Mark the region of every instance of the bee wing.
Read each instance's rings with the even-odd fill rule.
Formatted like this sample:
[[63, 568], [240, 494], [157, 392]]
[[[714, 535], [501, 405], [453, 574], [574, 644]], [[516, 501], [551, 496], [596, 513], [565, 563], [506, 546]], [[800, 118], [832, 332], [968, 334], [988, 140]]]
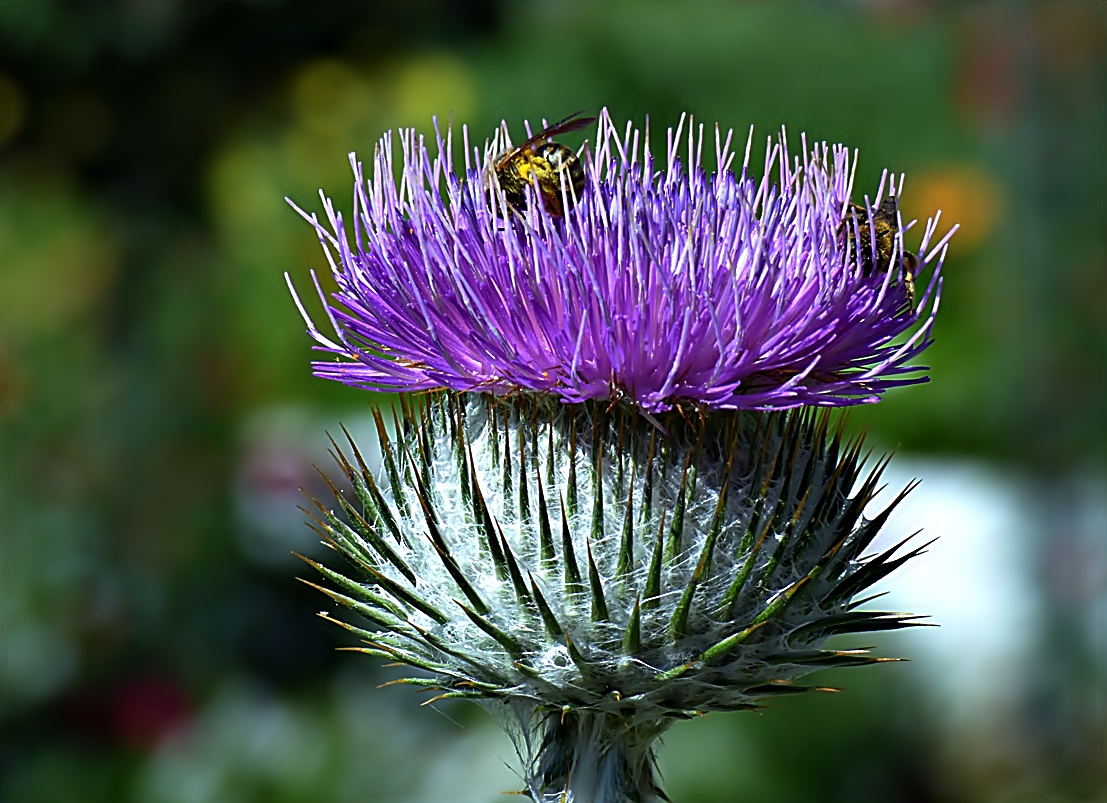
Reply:
[[579, 129], [588, 125], [596, 120], [596, 116], [580, 117], [583, 112], [578, 111], [558, 122], [538, 132], [499, 158], [496, 164], [497, 168], [501, 167], [506, 164], [517, 155], [529, 149], [537, 143], [545, 139], [550, 139], [563, 133]]
[[886, 222], [894, 226], [898, 226], [898, 208], [896, 196], [889, 196], [883, 200], [880, 206], [874, 209], [874, 220]]

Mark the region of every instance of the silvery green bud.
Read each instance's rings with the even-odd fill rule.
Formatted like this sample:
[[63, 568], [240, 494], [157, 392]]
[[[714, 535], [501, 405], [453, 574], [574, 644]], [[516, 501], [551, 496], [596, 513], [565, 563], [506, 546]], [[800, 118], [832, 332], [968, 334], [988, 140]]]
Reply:
[[847, 442], [827, 411], [670, 413], [658, 419], [628, 406], [594, 402], [567, 405], [540, 395], [493, 396], [448, 392], [404, 398], [391, 435], [378, 413], [383, 465], [375, 476], [351, 439], [334, 450], [353, 494], [336, 491], [336, 508], [318, 504], [316, 528], [349, 563], [341, 572], [310, 561], [326, 580], [324, 593], [366, 621], [341, 624], [363, 640], [362, 652], [421, 671], [401, 681], [437, 691], [432, 700], [467, 697], [486, 704], [512, 734], [525, 765], [526, 792], [536, 801], [664, 801], [656, 783], [652, 743], [673, 721], [712, 712], [751, 709], [767, 698], [811, 690], [795, 680], [814, 669], [881, 662], [864, 651], [824, 649], [823, 642], [834, 634], [895, 629], [915, 624], [916, 616], [859, 609], [858, 595], [919, 551], [861, 558], [898, 500], [871, 520], [862, 514], [876, 490], [882, 465], [864, 474], [860, 439]]

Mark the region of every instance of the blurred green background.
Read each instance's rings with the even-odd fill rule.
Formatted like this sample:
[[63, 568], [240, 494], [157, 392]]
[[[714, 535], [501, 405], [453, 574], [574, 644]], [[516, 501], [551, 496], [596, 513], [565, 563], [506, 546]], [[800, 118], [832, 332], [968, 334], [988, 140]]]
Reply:
[[324, 431], [342, 421], [364, 432], [369, 396], [309, 377], [310, 344], [284, 285], [285, 270], [305, 289], [309, 270], [325, 266], [315, 236], [282, 199], [316, 210], [318, 187], [349, 206], [349, 150], [368, 156], [383, 130], [452, 116], [482, 141], [502, 118], [512, 125], [608, 106], [616, 120], [649, 118], [656, 134], [687, 112], [762, 139], [780, 128], [860, 148], [859, 190], [873, 194], [882, 168], [907, 173], [904, 216], [961, 222], [949, 255], [929, 385], [903, 390], [851, 417], [879, 446], [898, 449], [894, 483], [917, 473], [925, 482], [894, 536], [923, 526], [943, 539], [891, 595], [940, 618], [944, 627], [876, 641], [886, 653], [911, 655], [915, 662], [816, 676], [846, 693], [782, 701], [761, 715], [717, 715], [673, 728], [660, 754], [673, 801], [912, 801], [1103, 800], [1107, 795], [1107, 497], [1104, 472], [1107, 348], [1107, 8], [1103, 2], [604, 3], [412, 0], [402, 3], [272, 0], [0, 0], [0, 801], [486, 801], [520, 784], [507, 767], [513, 751], [475, 705], [420, 708], [411, 692], [374, 687], [390, 677], [375, 660], [333, 650], [350, 641], [314, 616], [323, 599], [298, 583], [290, 549], [313, 549], [296, 507], [325, 459]]

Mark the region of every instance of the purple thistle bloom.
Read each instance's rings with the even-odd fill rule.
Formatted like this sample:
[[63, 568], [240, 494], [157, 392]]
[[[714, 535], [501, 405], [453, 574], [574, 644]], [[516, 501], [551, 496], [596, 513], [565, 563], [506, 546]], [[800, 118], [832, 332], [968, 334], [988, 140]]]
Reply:
[[[323, 197], [328, 226], [297, 208], [317, 229], [339, 288], [331, 304], [319, 290], [336, 339], [319, 332], [296, 297], [317, 349], [338, 355], [336, 360], [314, 362], [315, 375], [379, 391], [474, 390], [503, 394], [518, 389], [554, 395], [567, 402], [612, 398], [630, 400], [647, 412], [663, 412], [682, 402], [708, 409], [780, 409], [808, 405], [837, 406], [876, 401], [887, 388], [928, 381], [912, 362], [929, 344], [941, 289], [940, 269], [952, 230], [934, 244], [938, 216], [928, 222], [919, 251], [918, 274], [930, 269], [930, 282], [913, 307], [902, 272], [903, 226], [899, 226], [891, 270], [864, 271], [842, 233], [854, 177], [845, 147], [802, 144], [803, 157], [791, 157], [784, 135], [767, 145], [763, 179], [748, 173], [752, 129], [739, 172], [732, 172], [731, 133], [723, 139], [715, 128], [716, 172], [709, 175], [702, 163], [704, 127], [687, 133], [688, 169], [678, 158], [684, 121], [670, 135], [660, 163], [651, 155], [649, 137], [628, 126], [619, 133], [605, 110], [599, 117], [596, 152], [583, 155], [587, 178], [581, 199], [562, 219], [531, 200], [523, 214], [506, 207], [502, 193], [488, 192], [495, 157], [509, 147], [505, 126], [480, 154], [463, 128], [465, 172], [454, 172], [451, 133], [436, 133], [436, 157], [413, 129], [399, 132], [403, 168], [395, 181], [392, 135], [385, 135], [376, 149], [371, 179], [351, 154], [356, 182], [352, 239], [342, 215]], [[885, 172], [869, 213], [898, 188]]]

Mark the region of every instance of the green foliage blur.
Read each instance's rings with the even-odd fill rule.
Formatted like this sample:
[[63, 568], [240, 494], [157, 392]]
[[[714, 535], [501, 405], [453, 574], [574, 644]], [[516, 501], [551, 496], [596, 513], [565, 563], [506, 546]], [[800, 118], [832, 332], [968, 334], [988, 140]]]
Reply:
[[[315, 236], [283, 199], [317, 210], [319, 187], [348, 208], [350, 150], [367, 160], [384, 130], [451, 119], [480, 143], [503, 118], [513, 126], [603, 107], [661, 134], [685, 112], [761, 143], [785, 125], [794, 148], [801, 133], [860, 149], [859, 191], [874, 194], [882, 169], [906, 173], [904, 217], [961, 223], [950, 250], [928, 385], [902, 390], [850, 417], [878, 443], [916, 454], [989, 462], [1056, 491], [1067, 476], [1103, 476], [1107, 411], [1107, 7], [1099, 2], [538, 2], [414, 0], [399, 4], [280, 0], [101, 0], [0, 0], [0, 727], [0, 799], [7, 801], [482, 801], [520, 785], [505, 765], [514, 755], [477, 707], [419, 708], [410, 692], [372, 688], [390, 677], [375, 660], [333, 650], [350, 642], [314, 616], [322, 599], [293, 580], [300, 570], [287, 551], [312, 549], [296, 508], [326, 457], [323, 430], [365, 421], [370, 396], [309, 376], [310, 344], [283, 282], [286, 270], [301, 290], [326, 266]], [[917, 801], [1091, 799], [1107, 792], [1099, 751], [1107, 742], [1096, 654], [1072, 649], [1051, 665], [1066, 705], [1031, 705], [1019, 764], [981, 749], [952, 755], [924, 695], [896, 665], [820, 677], [846, 693], [783, 701], [765, 713], [684, 723], [667, 736], [661, 763], [674, 801], [751, 800]], [[1034, 736], [1068, 731], [1080, 699], [1089, 701], [1075, 748]]]

